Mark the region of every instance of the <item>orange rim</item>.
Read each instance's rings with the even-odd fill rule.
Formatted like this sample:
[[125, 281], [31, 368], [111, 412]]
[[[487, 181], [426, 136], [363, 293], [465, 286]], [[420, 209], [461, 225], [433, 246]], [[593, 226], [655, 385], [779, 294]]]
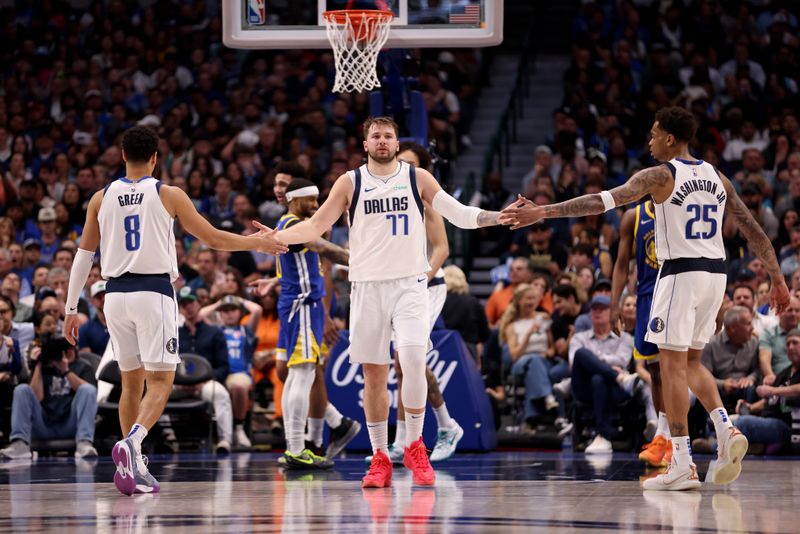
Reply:
[[393, 17], [393, 12], [386, 10], [333, 10], [333, 11], [324, 11], [323, 16], [327, 21], [339, 24], [345, 24], [350, 16], [351, 23], [355, 25], [359, 25], [365, 17], [368, 20], [373, 19], [380, 23], [390, 22]]

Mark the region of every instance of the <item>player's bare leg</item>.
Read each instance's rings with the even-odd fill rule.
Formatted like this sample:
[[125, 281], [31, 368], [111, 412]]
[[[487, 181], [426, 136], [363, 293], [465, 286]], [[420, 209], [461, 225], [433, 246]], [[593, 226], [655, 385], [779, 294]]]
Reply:
[[364, 409], [370, 441], [373, 451], [373, 456], [369, 470], [362, 482], [362, 487], [387, 487], [391, 485], [392, 471], [392, 465], [387, 455], [388, 449], [388, 425], [389, 403], [387, 385], [389, 364], [373, 364], [365, 363], [361, 366], [364, 377]]

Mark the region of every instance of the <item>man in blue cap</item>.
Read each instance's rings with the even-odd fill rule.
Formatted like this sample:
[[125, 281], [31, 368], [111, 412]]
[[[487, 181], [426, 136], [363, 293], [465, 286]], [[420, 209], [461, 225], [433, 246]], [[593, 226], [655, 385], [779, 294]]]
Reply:
[[589, 303], [592, 328], [573, 335], [569, 348], [569, 359], [571, 370], [573, 396], [580, 402], [593, 407], [596, 425], [596, 435], [585, 451], [587, 454], [612, 452], [611, 440], [613, 436], [613, 430], [611, 424], [611, 407], [631, 398], [639, 379], [635, 374], [629, 374], [626, 369], [633, 355], [633, 340], [630, 334], [623, 332], [618, 335], [612, 329], [610, 310], [611, 300], [607, 294], [596, 294]]

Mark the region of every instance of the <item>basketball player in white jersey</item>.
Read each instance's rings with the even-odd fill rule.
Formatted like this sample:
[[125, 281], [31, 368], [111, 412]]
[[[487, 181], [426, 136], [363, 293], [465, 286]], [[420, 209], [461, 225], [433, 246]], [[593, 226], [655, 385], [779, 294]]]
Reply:
[[141, 455], [141, 442], [160, 416], [171, 392], [176, 366], [180, 362], [177, 340], [177, 304], [172, 284], [178, 277], [173, 221], [177, 217], [185, 229], [210, 246], [222, 250], [258, 250], [273, 254], [284, 253], [288, 248], [274, 238], [273, 232], [263, 227], [261, 232], [246, 237], [214, 229], [197, 211], [184, 190], [162, 184], [152, 176], [157, 160], [158, 135], [147, 127], [135, 127], [123, 134], [122, 153], [126, 166], [126, 176], [109, 184], [104, 190], [96, 192], [89, 202], [83, 236], [72, 267], [67, 298], [63, 331], [68, 341], [74, 345], [78, 339], [77, 302], [91, 268], [95, 251], [100, 246], [102, 277], [108, 280], [106, 287], [105, 313], [115, 359], [122, 373], [122, 390], [119, 406], [120, 422], [124, 438], [113, 447], [112, 456], [117, 469], [114, 478], [117, 488], [124, 494], [159, 492], [159, 484], [148, 471]]
[[692, 460], [687, 425], [688, 400], [687, 387], [691, 388], [709, 412], [718, 437], [718, 457], [711, 481], [717, 484], [727, 484], [737, 479], [741, 471], [741, 461], [747, 450], [747, 439], [733, 426], [723, 405], [713, 377], [700, 361], [702, 350], [714, 332], [716, 315], [722, 302], [726, 286], [725, 252], [721, 230], [726, 207], [745, 237], [751, 250], [764, 262], [772, 280], [770, 303], [780, 313], [789, 303], [789, 293], [770, 241], [736, 193], [728, 178], [708, 163], [692, 158], [688, 146], [696, 131], [696, 123], [692, 114], [681, 107], [668, 107], [657, 112], [648, 145], [654, 158], [665, 163], [635, 173], [627, 183], [612, 190], [583, 196], [553, 205], [538, 206], [522, 197], [502, 212], [501, 221], [519, 228], [550, 217], [577, 217], [601, 213], [637, 201], [649, 193], [655, 205], [657, 259], [660, 265], [645, 339], [659, 347], [662, 376], [662, 393], [670, 426], [673, 456], [667, 472], [644, 482], [644, 489], [677, 490], [700, 488], [700, 482]]
[[363, 364], [365, 414], [373, 452], [370, 468], [362, 483], [362, 487], [387, 487], [391, 485], [392, 465], [387, 455], [388, 441], [387, 421], [389, 409], [387, 383], [390, 359], [389, 343], [393, 333], [405, 377], [401, 392], [406, 411], [406, 446], [404, 452], [404, 464], [412, 470], [415, 484], [433, 485], [435, 478], [421, 437], [427, 389], [424, 373], [428, 340], [428, 321], [427, 272], [431, 269], [427, 260], [423, 200], [431, 204], [432, 208], [457, 226], [470, 229], [497, 224], [499, 214], [465, 206], [443, 191], [431, 173], [396, 160], [399, 147], [397, 126], [390, 117], [369, 118], [364, 124], [364, 148], [368, 154], [368, 164], [338, 177], [327, 200], [311, 218], [277, 233], [279, 239], [288, 244], [306, 243], [319, 237], [348, 209], [350, 224], [351, 337], [350, 362]]

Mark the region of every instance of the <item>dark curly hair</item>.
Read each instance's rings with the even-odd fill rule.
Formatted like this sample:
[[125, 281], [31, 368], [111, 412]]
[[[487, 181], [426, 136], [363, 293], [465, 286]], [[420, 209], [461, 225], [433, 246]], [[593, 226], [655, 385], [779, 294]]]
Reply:
[[420, 167], [426, 170], [430, 170], [432, 159], [429, 152], [420, 144], [410, 141], [404, 141], [400, 143], [399, 154], [407, 150], [413, 152], [417, 157], [420, 162]]
[[122, 147], [127, 162], [134, 163], [143, 163], [148, 162], [153, 155], [158, 149], [159, 138], [155, 131], [148, 127], [141, 126], [137, 126], [128, 130], [124, 135], [122, 141]]
[[697, 129], [697, 123], [693, 114], [685, 108], [675, 106], [663, 108], [656, 113], [655, 119], [658, 123], [660, 128], [669, 134], [673, 135], [679, 141], [689, 143], [693, 138]]
[[286, 161], [279, 164], [276, 169], [276, 174], [286, 174], [290, 175], [294, 179], [301, 178], [306, 179], [308, 174], [303, 166], [298, 163], [294, 161]]

